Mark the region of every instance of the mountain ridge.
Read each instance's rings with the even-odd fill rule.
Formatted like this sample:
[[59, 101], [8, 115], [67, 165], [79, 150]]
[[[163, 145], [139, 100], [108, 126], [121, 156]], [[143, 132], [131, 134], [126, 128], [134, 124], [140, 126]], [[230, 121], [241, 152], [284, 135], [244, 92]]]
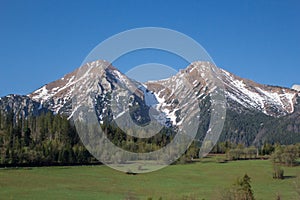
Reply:
[[[161, 114], [156, 116], [162, 120], [160, 122], [166, 125], [180, 126], [184, 120], [184, 112], [189, 111], [183, 107], [189, 104], [197, 108], [198, 103], [209, 97], [211, 93], [215, 88], [209, 78], [212, 72], [211, 67], [216, 67], [211, 63], [198, 61], [191, 64], [185, 69], [181, 70], [175, 75], [167, 79], [143, 83], [139, 83], [129, 78], [109, 63], [102, 60], [98, 60], [87, 64], [66, 75], [60, 79], [47, 84], [25, 96], [17, 95], [12, 95], [14, 98], [9, 101], [10, 95], [0, 98], [0, 109], [6, 112], [12, 110], [17, 115], [21, 115], [26, 118], [29, 114], [38, 115], [39, 113], [48, 111], [54, 114], [63, 114], [71, 118], [72, 114], [72, 102], [74, 89], [81, 77], [77, 77], [80, 70], [84, 73], [83, 75], [94, 81], [95, 86], [98, 93], [96, 108], [100, 123], [106, 118], [113, 119], [113, 113], [108, 107], [110, 100], [106, 97], [115, 90], [130, 85], [145, 85], [145, 89], [137, 87], [133, 94], [133, 98], [131, 105], [137, 105], [141, 108], [135, 110], [132, 117], [144, 124], [149, 119], [145, 113], [153, 106]], [[240, 115], [258, 115], [265, 119], [269, 118], [276, 121], [280, 119], [297, 118], [299, 110], [298, 111], [299, 92], [293, 89], [277, 86], [272, 86], [260, 84], [250, 80], [239, 77], [220, 68], [217, 79], [223, 82], [227, 108], [232, 116], [227, 115], [229, 121]], [[258, 128], [257, 132], [252, 140], [258, 142], [263, 139], [264, 135], [269, 135]], [[225, 130], [222, 134], [231, 135], [223, 139], [235, 140], [236, 135]], [[145, 98], [150, 95], [155, 101], [154, 105], [148, 105]], [[239, 125], [235, 125], [227, 128], [233, 132], [239, 129]], [[299, 124], [292, 125], [298, 127], [293, 129], [297, 136], [299, 133], [298, 128]], [[250, 125], [246, 123], [246, 128], [254, 124], [262, 124], [254, 120]], [[186, 102], [184, 105], [179, 103], [176, 97], [180, 97], [179, 101]], [[187, 97], [195, 101], [186, 101]], [[88, 88], [84, 83], [80, 86]], [[190, 89], [186, 91], [187, 84]], [[244, 133], [245, 134], [254, 134], [249, 132]], [[186, 84], [182, 83], [186, 80]]]

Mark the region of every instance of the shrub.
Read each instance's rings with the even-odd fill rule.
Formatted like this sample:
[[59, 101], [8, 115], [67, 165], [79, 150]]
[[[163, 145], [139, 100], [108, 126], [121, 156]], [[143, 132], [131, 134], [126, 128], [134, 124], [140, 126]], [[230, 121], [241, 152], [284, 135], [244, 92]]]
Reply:
[[226, 159], [221, 157], [217, 157], [216, 160], [217, 163], [226, 163]]
[[278, 192], [276, 195], [276, 200], [281, 200], [282, 199], [280, 194]]
[[274, 165], [274, 169], [273, 176], [274, 179], [284, 179], [284, 170], [277, 165]]
[[295, 145], [291, 145], [283, 147], [279, 145], [275, 147], [275, 150], [271, 156], [271, 159], [274, 164], [277, 163], [284, 164], [288, 166], [293, 166], [296, 162], [296, 160], [298, 156], [298, 150], [296, 146]]
[[242, 178], [238, 179], [237, 180], [232, 187], [226, 190], [222, 191], [221, 196], [220, 196], [216, 199], [221, 200], [253, 200], [255, 199], [254, 196], [253, 190], [252, 190], [250, 182], [251, 182], [251, 179], [246, 173]]

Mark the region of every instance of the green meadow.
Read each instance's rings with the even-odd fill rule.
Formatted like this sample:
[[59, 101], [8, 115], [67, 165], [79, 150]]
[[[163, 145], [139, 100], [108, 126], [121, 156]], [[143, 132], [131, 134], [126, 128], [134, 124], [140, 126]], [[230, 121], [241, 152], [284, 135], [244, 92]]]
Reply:
[[269, 200], [276, 199], [276, 194], [279, 193], [282, 199], [291, 200], [299, 200], [296, 190], [296, 182], [299, 181], [300, 167], [283, 167], [285, 174], [285, 180], [274, 180], [272, 177], [273, 168], [271, 162], [267, 160], [258, 160], [236, 161], [225, 163], [219, 163], [215, 162], [215, 158], [206, 158], [201, 161], [190, 164], [178, 165], [173, 165], [158, 171], [145, 174], [129, 175], [116, 171], [105, 166], [88, 166], [54, 167], [18, 168], [0, 169], [0, 199], [73, 199], [143, 199], [147, 200], [150, 196], [154, 199], [207, 199], [216, 199], [219, 193], [226, 188], [230, 187], [237, 178], [242, 177], [246, 172], [251, 178], [251, 185], [257, 200]]

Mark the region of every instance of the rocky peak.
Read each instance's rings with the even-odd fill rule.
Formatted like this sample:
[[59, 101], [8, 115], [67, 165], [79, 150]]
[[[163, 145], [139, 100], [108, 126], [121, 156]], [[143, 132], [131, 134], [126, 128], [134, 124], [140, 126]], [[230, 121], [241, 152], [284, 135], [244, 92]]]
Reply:
[[[198, 104], [195, 100], [200, 101], [211, 94], [215, 90], [213, 78], [221, 80], [223, 85], [228, 107], [239, 112], [246, 110], [255, 110], [263, 113], [267, 115], [277, 117], [286, 115], [294, 112], [298, 96], [298, 92], [294, 89], [270, 86], [259, 84], [249, 80], [241, 78], [221, 69], [217, 68], [214, 64], [207, 62], [194, 62], [185, 69], [180, 71], [175, 75], [167, 79], [156, 81], [150, 81], [144, 84], [139, 83], [127, 77], [109, 63], [102, 60], [98, 60], [84, 65], [73, 72], [66, 75], [60, 79], [45, 85], [37, 90], [26, 96], [18, 96], [11, 95], [4, 98], [0, 99], [1, 102], [6, 102], [5, 106], [12, 105], [13, 101], [19, 102], [20, 106], [25, 109], [29, 109], [28, 105], [24, 107], [25, 103], [30, 101], [35, 110], [46, 109], [56, 113], [62, 113], [69, 116], [72, 116], [72, 99], [74, 96], [74, 90], [85, 91], [90, 91], [94, 89], [98, 94], [100, 112], [99, 117], [103, 115], [102, 110], [107, 112], [106, 108], [107, 94], [124, 88], [129, 89], [139, 104], [147, 104], [147, 102], [142, 102], [147, 98], [156, 103], [156, 108], [163, 113], [175, 124], [181, 123], [177, 115], [181, 109], [180, 102], [184, 102], [190, 104]], [[190, 97], [190, 102], [185, 101]], [[14, 98], [11, 102], [7, 100]]]

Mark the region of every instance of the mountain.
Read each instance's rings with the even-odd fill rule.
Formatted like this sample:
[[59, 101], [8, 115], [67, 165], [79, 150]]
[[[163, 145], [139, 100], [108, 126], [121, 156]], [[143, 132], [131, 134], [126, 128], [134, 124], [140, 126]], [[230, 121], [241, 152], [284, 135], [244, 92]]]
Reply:
[[[141, 125], [149, 123], [151, 116], [147, 115], [149, 111], [154, 112], [153, 116], [162, 126], [177, 128], [183, 128], [185, 123], [197, 117], [200, 118], [201, 124], [198, 130], [198, 137], [201, 141], [209, 128], [208, 124], [213, 111], [210, 107], [213, 101], [212, 94], [218, 94], [216, 83], [223, 85], [227, 109], [225, 124], [220, 139], [243, 143], [247, 145], [258, 144], [265, 142], [274, 142], [289, 143], [300, 142], [300, 123], [299, 91], [283, 87], [263, 85], [234, 75], [222, 69], [216, 68], [212, 63], [204, 62], [195, 62], [174, 76], [163, 80], [140, 83], [127, 77], [109, 63], [105, 61], [100, 60], [89, 63], [66, 75], [60, 79], [45, 85], [33, 92], [25, 96], [15, 95], [10, 95], [0, 98], [0, 110], [5, 113], [13, 112], [15, 116], [27, 117], [31, 115], [38, 115], [43, 112], [49, 112], [64, 115], [71, 119], [74, 113], [74, 99], [82, 103], [88, 102], [89, 98], [78, 99], [78, 92], [85, 92], [94, 94], [94, 104], [98, 119], [102, 123], [106, 121], [119, 120], [124, 126], [128, 125], [128, 116], [125, 117], [124, 112], [128, 109], [133, 121]], [[213, 76], [214, 70], [210, 69], [219, 69], [217, 75]], [[118, 105], [112, 110], [114, 100]], [[200, 106], [200, 116], [196, 113]], [[215, 79], [215, 83], [211, 79], [212, 75]], [[130, 97], [129, 101], [126, 96]]]
[[[230, 103], [228, 104], [230, 108], [240, 112], [247, 109], [258, 111], [270, 116], [278, 117], [287, 115], [293, 113], [295, 104], [298, 97], [298, 92], [292, 90], [287, 88], [271, 86], [262, 85], [249, 80], [238, 77], [224, 70], [220, 70], [220, 78], [224, 84], [225, 94], [226, 98]], [[154, 90], [158, 94], [159, 92], [159, 98], [169, 99], [170, 95], [166, 91], [161, 93], [160, 88], [156, 88], [155, 85], [168, 85], [170, 88], [177, 84], [178, 86], [178, 82], [183, 77], [191, 82], [198, 93], [196, 97], [202, 98], [206, 95], [204, 91], [207, 85], [207, 81], [203, 76], [208, 74], [204, 70], [211, 64], [203, 62], [197, 62], [192, 64], [185, 70], [180, 71], [176, 76], [161, 81], [145, 83], [149, 86], [150, 90]]]
[[[221, 141], [229, 140], [236, 143], [242, 142], [247, 145], [259, 145], [265, 142], [270, 142], [291, 143], [300, 141], [299, 112], [299, 92], [288, 88], [259, 84], [252, 81], [238, 77], [220, 68], [218, 77], [224, 85], [224, 90], [227, 108], [226, 118], [223, 131], [220, 137]], [[180, 86], [180, 82], [184, 79], [188, 80], [193, 86], [196, 96], [201, 102], [205, 102], [212, 92], [213, 86], [209, 86], [209, 74], [208, 69], [213, 69], [210, 63], [204, 62], [194, 62], [184, 70], [181, 70], [177, 75], [164, 80], [145, 83], [150, 90], [154, 91], [163, 108], [170, 108], [173, 98], [172, 94], [177, 91], [177, 87]], [[207, 120], [203, 127], [199, 137], [203, 140], [203, 135], [208, 130]], [[172, 90], [161, 88], [161, 84], [173, 89]], [[210, 115], [202, 115], [208, 119]], [[171, 119], [174, 117], [170, 111]], [[180, 92], [177, 96], [181, 96]]]

